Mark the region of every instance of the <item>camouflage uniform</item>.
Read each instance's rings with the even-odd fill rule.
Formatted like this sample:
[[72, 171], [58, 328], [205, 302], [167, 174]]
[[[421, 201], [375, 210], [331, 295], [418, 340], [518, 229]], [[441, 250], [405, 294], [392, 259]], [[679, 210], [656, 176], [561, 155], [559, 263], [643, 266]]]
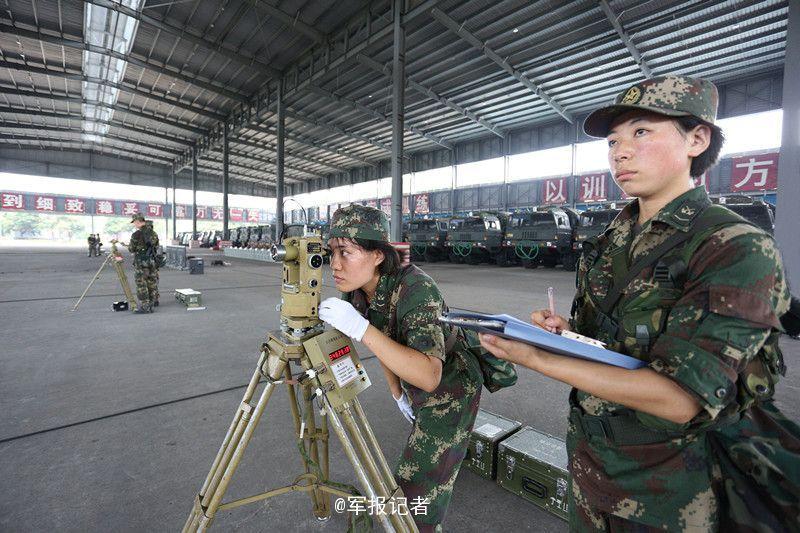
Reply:
[[[449, 329], [442, 326], [437, 319], [445, 305], [438, 288], [431, 278], [416, 266], [408, 265], [395, 274], [381, 276], [374, 296], [368, 305], [363, 291], [359, 290], [343, 295], [372, 325], [397, 342], [441, 360], [443, 364], [440, 384], [434, 392], [428, 393], [408, 383], [400, 382], [412, 402], [415, 421], [405, 449], [395, 470], [395, 476], [410, 505], [415, 498], [428, 499], [427, 514], [414, 516], [420, 531], [440, 530], [452, 495], [453, 485], [467, 451], [468, 440], [477, 415], [483, 378], [477, 361], [462, 336], [457, 337], [451, 350], [446, 352], [446, 339]], [[331, 237], [359, 238], [388, 241], [388, 226], [385, 215], [376, 209], [354, 205], [334, 213], [331, 229]]]
[[[151, 300], [154, 306], [159, 306], [159, 299], [160, 295], [158, 286], [160, 281], [159, 273], [160, 269], [158, 262], [154, 262], [154, 270], [155, 286], [154, 291], [151, 295]], [[154, 247], [157, 249], [159, 245], [159, 240], [157, 234], [153, 228], [153, 222], [148, 220], [146, 223], [147, 227], [152, 231], [155, 236], [154, 243]]]
[[[800, 428], [782, 416], [772, 402], [775, 382], [785, 369], [778, 345], [780, 317], [788, 308], [790, 298], [779, 253], [772, 237], [719, 206], [711, 206], [704, 188], [698, 186], [671, 201], [639, 229], [637, 199], [630, 203], [581, 257], [577, 278], [578, 288], [571, 318], [573, 330], [608, 343], [608, 348], [647, 361], [651, 369], [675, 381], [701, 404], [703, 410], [686, 424], [677, 424], [573, 389], [567, 443], [572, 477], [571, 531], [683, 530], [799, 530], [797, 484], [800, 477]], [[673, 249], [666, 245], [658, 262], [641, 270], [624, 289], [611, 310], [603, 301], [631, 267], [663, 243], [681, 233], [689, 237]], [[610, 123], [607, 110], [600, 123], [587, 119], [586, 133], [605, 134]], [[632, 100], [648, 95], [647, 81], [617, 98]], [[692, 114], [713, 123], [714, 116]]]
[[[138, 300], [141, 307], [147, 309], [158, 300], [158, 270], [153, 256], [149, 253], [149, 249], [157, 249], [159, 242], [158, 237], [151, 225], [146, 225], [132, 233], [128, 247], [133, 256], [134, 275]], [[142, 219], [142, 215], [136, 215], [133, 220]]]
[[93, 234], [89, 234], [91, 235], [87, 238], [88, 246], [88, 251], [87, 256], [91, 258], [93, 254], [95, 249], [95, 238]]

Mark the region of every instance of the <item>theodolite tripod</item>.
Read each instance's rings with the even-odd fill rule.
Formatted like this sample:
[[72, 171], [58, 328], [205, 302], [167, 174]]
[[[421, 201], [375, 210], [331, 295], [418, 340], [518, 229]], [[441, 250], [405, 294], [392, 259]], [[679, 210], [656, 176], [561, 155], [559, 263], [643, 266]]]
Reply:
[[75, 311], [83, 300], [95, 281], [99, 278], [102, 271], [105, 266], [111, 262], [116, 272], [124, 293], [129, 303], [131, 310], [135, 311], [137, 308], [137, 301], [130, 287], [123, 263], [123, 258], [116, 245], [118, 241], [112, 239], [111, 244], [111, 251], [106, 252], [106, 258], [103, 262], [71, 311]]
[[[383, 501], [392, 513], [378, 513], [377, 518], [388, 532], [418, 532], [410, 513], [402, 511], [404, 499], [356, 395], [370, 386], [370, 381], [349, 338], [337, 330], [324, 331], [324, 325], [317, 317], [322, 281], [323, 248], [320, 236], [307, 234], [302, 237], [286, 238], [282, 247], [273, 246], [272, 255], [274, 260], [283, 262], [281, 329], [269, 333], [256, 367], [215, 459], [183, 528], [184, 533], [207, 530], [218, 512], [294, 491], [309, 492], [312, 501], [314, 516], [323, 521], [331, 516], [330, 495], [348, 497], [356, 495], [353, 487], [329, 481], [328, 426], [333, 429], [354, 469], [366, 499]], [[287, 384], [296, 438], [305, 471], [290, 485], [226, 503], [222, 500], [276, 386]], [[298, 407], [296, 386], [301, 386], [304, 405], [302, 417]], [[254, 404], [254, 397], [263, 377], [267, 382]], [[317, 425], [314, 398], [320, 406], [321, 423]], [[299, 366], [302, 371], [294, 377], [289, 363]]]

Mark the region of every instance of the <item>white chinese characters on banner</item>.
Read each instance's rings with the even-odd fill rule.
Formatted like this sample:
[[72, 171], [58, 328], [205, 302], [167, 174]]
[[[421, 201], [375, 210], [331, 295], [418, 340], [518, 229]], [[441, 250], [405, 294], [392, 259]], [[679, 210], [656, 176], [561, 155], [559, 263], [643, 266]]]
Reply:
[[562, 204], [567, 202], [567, 191], [566, 182], [567, 178], [556, 178], [554, 179], [547, 179], [542, 183], [543, 191], [542, 195], [544, 204]]
[[223, 208], [219, 207], [212, 207], [211, 210], [211, 216], [212, 220], [223, 220], [224, 216], [224, 213]]
[[153, 217], [163, 217], [163, 206], [160, 204], [148, 204], [147, 209], [147, 215]]
[[24, 209], [24, 200], [22, 194], [10, 193], [4, 193], [0, 197], [0, 206], [4, 209]]
[[592, 175], [585, 175], [580, 177], [580, 185], [579, 200], [584, 202], [595, 201], [601, 201], [607, 199], [606, 190], [607, 178], [607, 174], [596, 174]]
[[83, 199], [77, 198], [65, 198], [65, 212], [70, 213], [85, 213], [85, 203]]
[[230, 208], [229, 211], [229, 217], [231, 221], [243, 221], [244, 218], [243, 213], [243, 209], [239, 208]]
[[772, 153], [770, 154], [762, 154], [737, 158], [734, 158], [732, 162], [731, 179], [731, 191], [735, 192], [765, 190], [772, 190], [777, 189], [778, 159], [778, 153]]
[[426, 214], [430, 212], [429, 207], [429, 194], [419, 194], [415, 196], [415, 213], [420, 214]]
[[35, 209], [39, 211], [55, 211], [55, 199], [52, 197], [36, 196], [35, 203]]
[[247, 221], [250, 222], [259, 222], [260, 218], [260, 215], [259, 210], [255, 209], [248, 209], [247, 212]]
[[176, 205], [175, 208], [175, 214], [176, 218], [186, 218], [187, 210], [187, 206], [183, 205]]
[[137, 202], [123, 202], [122, 206], [122, 215], [133, 215], [139, 213], [139, 208]]
[[196, 218], [199, 219], [206, 219], [207, 215], [207, 207], [205, 206], [196, 206]]
[[96, 214], [103, 215], [114, 215], [114, 207], [112, 201], [106, 200], [95, 200], [95, 208]]
[[380, 200], [380, 203], [381, 209], [386, 215], [390, 217], [391, 215], [391, 210], [392, 206], [391, 202], [391, 198], [385, 198]]

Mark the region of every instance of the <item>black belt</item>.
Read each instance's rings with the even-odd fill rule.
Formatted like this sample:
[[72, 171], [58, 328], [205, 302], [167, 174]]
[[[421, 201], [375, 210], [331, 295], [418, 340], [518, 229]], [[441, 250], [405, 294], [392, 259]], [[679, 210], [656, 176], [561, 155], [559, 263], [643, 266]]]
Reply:
[[618, 414], [597, 416], [585, 414], [580, 407], [572, 406], [570, 412], [570, 419], [580, 433], [587, 436], [597, 437], [606, 439], [618, 446], [653, 444], [687, 436], [686, 433], [653, 429], [643, 426], [632, 412], [623, 412]]

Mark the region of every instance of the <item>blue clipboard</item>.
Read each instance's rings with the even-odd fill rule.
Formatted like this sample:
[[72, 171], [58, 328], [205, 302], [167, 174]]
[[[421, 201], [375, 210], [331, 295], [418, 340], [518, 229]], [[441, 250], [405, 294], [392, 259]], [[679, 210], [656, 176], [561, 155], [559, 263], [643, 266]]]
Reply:
[[648, 366], [645, 362], [620, 353], [555, 334], [506, 314], [500, 314], [492, 315], [480, 313], [451, 311], [442, 315], [439, 319], [442, 322], [484, 333], [495, 335], [508, 339], [523, 342], [543, 349], [553, 353], [611, 365], [628, 369], [636, 369]]

